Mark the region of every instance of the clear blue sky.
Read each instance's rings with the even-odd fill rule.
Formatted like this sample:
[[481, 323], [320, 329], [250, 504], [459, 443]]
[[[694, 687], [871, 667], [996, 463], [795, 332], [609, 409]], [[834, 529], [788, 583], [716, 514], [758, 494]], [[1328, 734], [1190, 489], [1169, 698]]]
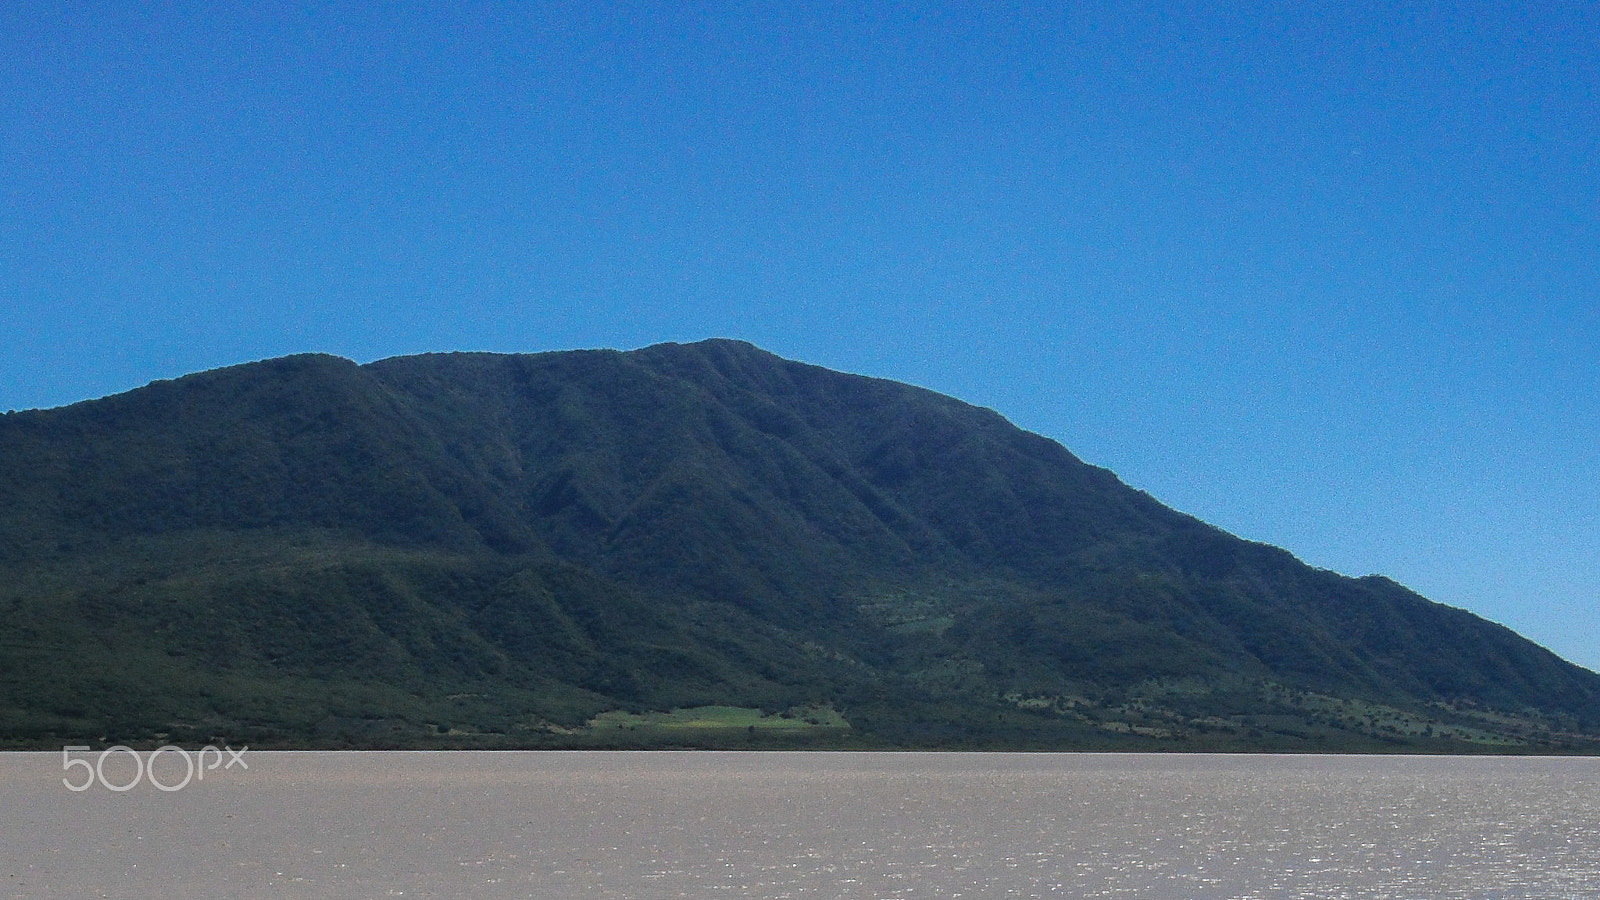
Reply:
[[995, 409], [1182, 510], [1345, 574], [1385, 573], [1433, 598], [1505, 623], [1591, 669], [1600, 665], [1600, 4], [1572, 3], [766, 3], [156, 4], [12, 2], [0, 11], [0, 409], [61, 405], [201, 369], [313, 349], [360, 360], [443, 349], [534, 351], [733, 336], [803, 361], [921, 384]]

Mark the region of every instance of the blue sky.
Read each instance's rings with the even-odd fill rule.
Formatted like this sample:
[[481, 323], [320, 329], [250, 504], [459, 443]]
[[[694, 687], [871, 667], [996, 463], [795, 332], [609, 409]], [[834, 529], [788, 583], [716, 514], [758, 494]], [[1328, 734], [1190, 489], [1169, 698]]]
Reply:
[[0, 409], [60, 405], [211, 367], [314, 349], [365, 360], [431, 350], [535, 351], [737, 336], [794, 359], [921, 384], [997, 410], [1184, 511], [1345, 574], [1385, 573], [1432, 598], [1500, 621], [1590, 668], [1600, 668], [1600, 12], [1594, 3], [876, 3], [48, 4], [23, 1], [0, 12]]

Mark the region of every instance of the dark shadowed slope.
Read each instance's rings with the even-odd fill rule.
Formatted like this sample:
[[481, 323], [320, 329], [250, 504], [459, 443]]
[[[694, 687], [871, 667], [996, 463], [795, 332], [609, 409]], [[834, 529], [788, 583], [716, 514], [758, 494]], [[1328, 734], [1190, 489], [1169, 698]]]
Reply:
[[[625, 352], [424, 355], [358, 365], [328, 356], [299, 356], [213, 371], [62, 409], [10, 414], [0, 424], [0, 736], [17, 745], [51, 745], [67, 738], [154, 741], [233, 736], [283, 744], [524, 746], [626, 744], [1378, 749], [1586, 749], [1600, 725], [1600, 678], [1470, 614], [1433, 603], [1381, 578], [1351, 579], [1305, 566], [1280, 549], [1243, 541], [1172, 510], [992, 412], [917, 388], [793, 363], [738, 342], [710, 341]], [[646, 713], [708, 706], [739, 707], [684, 723]]]

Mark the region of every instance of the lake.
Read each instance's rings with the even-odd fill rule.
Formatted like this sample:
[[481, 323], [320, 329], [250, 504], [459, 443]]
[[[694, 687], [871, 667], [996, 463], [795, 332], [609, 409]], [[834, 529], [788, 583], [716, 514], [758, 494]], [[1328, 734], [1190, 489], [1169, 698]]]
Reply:
[[1363, 900], [1600, 898], [1600, 759], [1518, 758], [963, 753], [487, 752], [246, 752], [225, 769], [214, 756], [197, 780], [170, 751], [148, 767], [168, 791], [152, 788], [128, 754], [112, 753], [99, 767], [99, 747], [65, 772], [61, 753], [0, 753], [0, 897], [55, 898], [191, 896], [317, 898], [660, 898], [1137, 898], [1141, 900], [1356, 898]]

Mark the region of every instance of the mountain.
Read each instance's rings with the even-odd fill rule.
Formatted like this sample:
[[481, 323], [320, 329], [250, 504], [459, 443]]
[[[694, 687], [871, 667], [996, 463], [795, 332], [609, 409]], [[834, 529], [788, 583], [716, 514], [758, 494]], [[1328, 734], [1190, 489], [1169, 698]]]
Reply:
[[0, 417], [0, 746], [53, 748], [65, 742], [204, 743], [334, 747], [772, 746], [1582, 752], [1600, 750], [1600, 679], [1499, 626], [1428, 600], [1382, 577], [1346, 578], [1182, 515], [993, 412], [918, 388], [790, 362], [740, 342], [718, 340], [629, 351], [421, 355], [360, 365], [327, 355], [295, 356], [200, 373], [108, 398]]

